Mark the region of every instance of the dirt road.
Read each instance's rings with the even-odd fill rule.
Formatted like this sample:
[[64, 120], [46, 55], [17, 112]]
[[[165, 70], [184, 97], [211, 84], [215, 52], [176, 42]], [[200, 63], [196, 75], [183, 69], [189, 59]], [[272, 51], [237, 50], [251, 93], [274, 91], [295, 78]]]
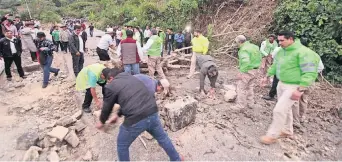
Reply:
[[[270, 146], [266, 146], [259, 143], [259, 137], [264, 135], [271, 121], [273, 109], [275, 102], [267, 102], [261, 99], [262, 94], [267, 94], [268, 89], [256, 88], [256, 101], [263, 107], [259, 109], [250, 109], [238, 111], [230, 108], [235, 104], [223, 101], [223, 96], [218, 93], [223, 84], [234, 84], [237, 70], [233, 67], [234, 63], [228, 58], [217, 58], [219, 67], [219, 74], [217, 95], [218, 99], [214, 101], [210, 99], [201, 100], [194, 123], [184, 129], [174, 132], [166, 129], [176, 148], [188, 160], [303, 160], [342, 160], [342, 138], [341, 134], [342, 124], [336, 113], [336, 109], [342, 101], [341, 89], [333, 91], [326, 88], [324, 84], [317, 83], [314, 91], [310, 96], [309, 109], [305, 124], [301, 130], [297, 130], [293, 140], [287, 139], [279, 140], [279, 143]], [[47, 89], [41, 89], [42, 75], [41, 71], [35, 71], [28, 74], [28, 79], [22, 80], [17, 78], [12, 82], [6, 82], [3, 73], [0, 79], [0, 131], [5, 133], [0, 134], [0, 160], [22, 160], [26, 150], [16, 150], [16, 141], [18, 137], [27, 132], [38, 132], [41, 139], [46, 135], [60, 118], [73, 114], [79, 110], [83, 93], [74, 91], [74, 80], [70, 54], [55, 53], [54, 66], [62, 69], [62, 73], [57, 77], [51, 77], [51, 83]], [[55, 147], [45, 147], [39, 157], [40, 160], [47, 160], [48, 152], [55, 148], [61, 160], [82, 160], [88, 151], [91, 151], [91, 160], [117, 160], [116, 145], [116, 140], [119, 124], [112, 125], [107, 132], [98, 131], [94, 126], [97, 119], [92, 114], [83, 114], [81, 121], [87, 125], [83, 132], [77, 133], [80, 143], [75, 149], [64, 142], [57, 142]], [[168, 160], [167, 156], [155, 140], [144, 135], [147, 146], [147, 150], [138, 139], [133, 143], [130, 149], [131, 160], [152, 161]], [[195, 96], [199, 85], [199, 75], [190, 80], [186, 79], [188, 68], [177, 71], [170, 71], [167, 75], [171, 83], [176, 88], [174, 93], [181, 97], [186, 95]], [[85, 66], [97, 62], [98, 58], [95, 53], [89, 52], [85, 57]], [[95, 49], [99, 38], [93, 37], [88, 39], [87, 46], [90, 50]], [[206, 82], [206, 88], [210, 84]]]

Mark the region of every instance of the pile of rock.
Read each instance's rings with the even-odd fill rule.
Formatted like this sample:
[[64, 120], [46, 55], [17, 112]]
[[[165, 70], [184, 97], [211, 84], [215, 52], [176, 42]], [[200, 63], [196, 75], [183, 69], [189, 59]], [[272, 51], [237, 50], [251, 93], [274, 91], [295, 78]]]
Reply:
[[[60, 158], [59, 154], [68, 155], [68, 147], [74, 148], [80, 145], [80, 140], [77, 134], [86, 128], [86, 126], [83, 122], [79, 120], [83, 114], [81, 110], [70, 116], [66, 116], [61, 118], [57, 121], [55, 123], [52, 127], [48, 129], [46, 134], [38, 135], [38, 133], [26, 133], [21, 136], [17, 139], [17, 145], [16, 149], [21, 150], [27, 150], [25, 155], [23, 161], [29, 161], [46, 160], [53, 161], [66, 160], [66, 156]], [[44, 159], [39, 158], [40, 153], [43, 154], [48, 154], [48, 156]]]

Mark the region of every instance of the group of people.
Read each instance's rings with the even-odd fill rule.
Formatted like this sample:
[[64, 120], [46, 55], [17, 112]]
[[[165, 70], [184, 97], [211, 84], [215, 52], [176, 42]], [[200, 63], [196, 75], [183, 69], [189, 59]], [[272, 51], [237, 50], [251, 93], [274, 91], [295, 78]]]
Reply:
[[[11, 80], [10, 66], [12, 62], [16, 63], [20, 77], [25, 78], [24, 72], [21, 65], [22, 42], [28, 45], [31, 52], [35, 51], [39, 53], [38, 58], [31, 56], [33, 60], [39, 59], [44, 71], [43, 88], [47, 86], [50, 72], [58, 75], [59, 69], [52, 68], [53, 51], [57, 51], [58, 46], [62, 41], [62, 50], [68, 48], [72, 56], [74, 73], [76, 77], [76, 90], [86, 90], [82, 108], [85, 113], [91, 113], [90, 106], [94, 98], [97, 109], [101, 109], [101, 115], [96, 127], [101, 130], [106, 123], [115, 123], [119, 117], [125, 116], [124, 122], [120, 127], [117, 143], [118, 156], [120, 161], [129, 161], [129, 148], [132, 143], [142, 132], [147, 131], [154, 137], [172, 160], [184, 160], [177, 151], [166, 133], [161, 126], [155, 97], [155, 93], [168, 93], [170, 84], [163, 72], [161, 61], [164, 47], [167, 47], [169, 55], [175, 40], [178, 48], [184, 46], [192, 46], [192, 53], [190, 70], [187, 78], [191, 78], [195, 73], [197, 65], [200, 76], [200, 86], [199, 93], [215, 98], [215, 86], [218, 75], [218, 69], [214, 59], [208, 54], [209, 42], [207, 38], [202, 35], [201, 31], [195, 30], [193, 34], [181, 33], [173, 34], [172, 29], [168, 29], [166, 34], [158, 27], [150, 29], [147, 26], [142, 35], [139, 27], [133, 29], [129, 26], [119, 29], [108, 28], [98, 43], [96, 51], [101, 61], [111, 61], [108, 51], [110, 48], [116, 51], [121, 60], [123, 68], [117, 67], [109, 68], [102, 64], [98, 63], [83, 67], [84, 62], [85, 44], [86, 39], [83, 35], [86, 28], [76, 24], [71, 32], [67, 31], [67, 26], [61, 26], [61, 32], [56, 26], [51, 33], [54, 42], [47, 40], [44, 32], [34, 33], [34, 23], [24, 23], [23, 29], [16, 35], [11, 28], [3, 32], [5, 37], [0, 40], [0, 58], [5, 60], [5, 70], [8, 80]], [[302, 44], [300, 40], [295, 38], [294, 32], [284, 31], [276, 35], [271, 35], [262, 43], [260, 47], [250, 42], [242, 35], [237, 36], [235, 41], [239, 48], [239, 72], [237, 86], [238, 101], [235, 108], [240, 109], [249, 108], [258, 109], [254, 99], [254, 88], [258, 78], [263, 77], [261, 82], [267, 84], [270, 76], [274, 76], [271, 90], [273, 94], [277, 93], [277, 103], [274, 109], [272, 122], [265, 136], [260, 137], [263, 144], [274, 144], [278, 138], [285, 138], [293, 136], [293, 120], [299, 120], [304, 117], [307, 98], [310, 92], [310, 88], [314, 83], [323, 65], [318, 54]], [[140, 74], [140, 62], [147, 55], [149, 75]], [[98, 84], [102, 87], [103, 100], [99, 99], [95, 89]], [[210, 91], [205, 90], [204, 81], [207, 75], [210, 79]], [[120, 104], [120, 110], [110, 118], [113, 110], [114, 104]], [[269, 100], [274, 100], [274, 94], [262, 98]], [[159, 74], [161, 79], [155, 79], [155, 70]], [[63, 36], [63, 32], [68, 33]]]
[[30, 21], [21, 22], [19, 17], [16, 17], [16, 24], [12, 24], [13, 21], [10, 15], [5, 15], [1, 20], [1, 26], [2, 28], [0, 36], [0, 59], [3, 59], [5, 64], [5, 71], [7, 80], [12, 81], [11, 66], [13, 62], [16, 64], [18, 73], [20, 77], [24, 79], [26, 78], [22, 65], [21, 55], [24, 50], [30, 51], [31, 55], [32, 61], [35, 62], [39, 61], [42, 67], [43, 71], [43, 83], [42, 87], [46, 88], [48, 84], [50, 73], [54, 73], [55, 77], [59, 74], [59, 69], [53, 68], [51, 67], [53, 58], [53, 51], [55, 51], [56, 47], [51, 41], [47, 40], [44, 32], [39, 31], [40, 24], [39, 21]]
[[[319, 72], [323, 70], [324, 66], [318, 54], [313, 51], [304, 45], [308, 43], [295, 38], [295, 33], [289, 31], [281, 31], [277, 36], [271, 35], [262, 43], [260, 49], [258, 46], [251, 43], [242, 35], [237, 36], [235, 40], [239, 47], [239, 71], [237, 92], [238, 96], [238, 102], [237, 106], [239, 109], [246, 108], [259, 108], [254, 99], [254, 89], [258, 76], [263, 76], [261, 82], [264, 86], [268, 81], [270, 76], [274, 76], [271, 91], [269, 96], [262, 97], [267, 100], [274, 100], [275, 94], [277, 95], [277, 103], [274, 108], [272, 122], [265, 136], [261, 137], [260, 142], [266, 144], [272, 144], [276, 142], [278, 138], [287, 138], [293, 136], [293, 130], [294, 122], [300, 125], [303, 120], [307, 106], [307, 99], [311, 88], [317, 78]], [[280, 48], [277, 42], [279, 42]]]

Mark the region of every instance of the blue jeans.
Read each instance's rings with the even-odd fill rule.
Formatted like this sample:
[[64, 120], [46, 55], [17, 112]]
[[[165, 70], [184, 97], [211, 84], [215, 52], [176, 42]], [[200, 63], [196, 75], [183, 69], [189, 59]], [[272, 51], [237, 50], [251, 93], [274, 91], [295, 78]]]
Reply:
[[169, 56], [172, 50], [173, 50], [173, 46], [172, 42], [168, 42], [167, 47], [168, 45], [167, 49], [168, 47], [168, 54]]
[[138, 74], [140, 74], [140, 67], [139, 63], [135, 63], [137, 64], [128, 64], [124, 65], [124, 71], [133, 75]]
[[45, 64], [42, 66], [43, 70], [43, 84], [48, 84], [50, 73], [51, 72], [56, 74], [59, 70], [60, 69], [53, 68], [51, 67], [53, 59], [53, 56], [51, 55], [47, 55], [49, 56], [46, 56]]
[[129, 148], [132, 143], [142, 132], [146, 131], [152, 135], [158, 142], [159, 144], [164, 150], [168, 155], [171, 161], [179, 161], [181, 160], [179, 155], [172, 143], [170, 139], [164, 130], [161, 124], [158, 113], [154, 113], [146, 118], [131, 126], [127, 127], [123, 125], [120, 126], [120, 128], [117, 140], [117, 149], [118, 153], [119, 161], [128, 161], [130, 160], [129, 153]]

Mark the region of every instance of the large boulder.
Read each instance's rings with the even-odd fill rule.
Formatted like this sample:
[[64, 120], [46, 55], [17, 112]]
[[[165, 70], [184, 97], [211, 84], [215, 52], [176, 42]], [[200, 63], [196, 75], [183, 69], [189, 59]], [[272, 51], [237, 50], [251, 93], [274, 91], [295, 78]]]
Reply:
[[164, 107], [165, 115], [166, 113], [165, 120], [165, 124], [171, 129], [169, 130], [175, 131], [179, 130], [187, 126], [193, 122], [195, 121], [198, 104], [198, 101], [191, 97], [187, 96], [188, 97], [180, 98], [173, 102], [166, 103]]

